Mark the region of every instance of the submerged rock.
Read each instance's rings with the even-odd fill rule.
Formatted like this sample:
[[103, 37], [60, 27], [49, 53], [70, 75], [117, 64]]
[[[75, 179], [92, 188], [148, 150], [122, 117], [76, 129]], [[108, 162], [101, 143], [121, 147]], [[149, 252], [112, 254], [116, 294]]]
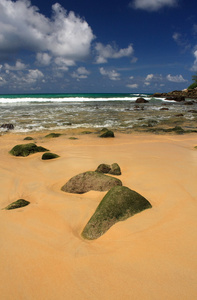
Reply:
[[105, 173], [105, 174], [109, 173], [107, 174], [117, 175], [121, 175], [121, 170], [118, 164], [116, 163], [111, 164], [113, 165], [104, 164], [100, 164], [96, 170], [96, 172]]
[[42, 155], [42, 160], [47, 160], [54, 159], [59, 157], [59, 155], [49, 152], [45, 153]]
[[88, 171], [77, 175], [71, 178], [61, 189], [61, 190], [69, 193], [73, 193], [82, 194], [92, 190], [97, 191], [106, 191], [110, 189], [115, 186], [121, 186], [122, 182], [118, 179], [110, 176], [105, 175], [101, 173], [92, 171]]
[[9, 129], [7, 130], [13, 130], [14, 129], [14, 125], [9, 123], [7, 124], [3, 124], [2, 123], [1, 128]]
[[98, 206], [95, 212], [85, 227], [82, 233], [83, 238], [91, 240], [99, 238], [102, 235], [112, 226], [117, 222], [125, 220], [130, 217], [144, 210], [152, 207], [148, 200], [147, 200], [142, 196], [136, 192], [124, 186], [116, 186], [111, 189], [104, 197]]
[[149, 101], [141, 97], [139, 98], [137, 98], [135, 102], [136, 103], [148, 103]]
[[30, 144], [23, 144], [17, 145], [11, 149], [9, 153], [12, 155], [16, 156], [20, 156], [25, 157], [31, 154], [39, 152], [44, 152], [49, 151], [49, 150], [43, 147], [39, 146], [37, 146], [37, 145], [33, 143], [28, 143]]
[[30, 203], [29, 201], [22, 199], [18, 199], [18, 200], [10, 204], [6, 207], [3, 209], [8, 210], [15, 209], [29, 205]]

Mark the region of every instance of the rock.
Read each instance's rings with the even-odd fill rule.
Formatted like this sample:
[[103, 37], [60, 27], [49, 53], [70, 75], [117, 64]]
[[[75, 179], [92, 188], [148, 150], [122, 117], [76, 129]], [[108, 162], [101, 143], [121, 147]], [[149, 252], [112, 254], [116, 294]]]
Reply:
[[45, 153], [42, 155], [42, 160], [47, 160], [54, 159], [59, 157], [59, 155], [49, 152]]
[[110, 130], [109, 130], [106, 128], [105, 128], [101, 130], [99, 137], [103, 138], [114, 137], [114, 132]]
[[113, 165], [104, 164], [100, 164], [96, 170], [96, 172], [104, 173], [108, 174], [106, 173], [113, 175], [121, 175], [121, 171], [119, 165], [116, 163], [111, 164]]
[[14, 125], [12, 124], [3, 124], [2, 123], [1, 128], [9, 129], [7, 130], [13, 130], [14, 129]]
[[197, 113], [197, 110], [188, 110], [188, 112], [193, 113]]
[[6, 207], [3, 209], [8, 210], [15, 209], [26, 206], [30, 204], [30, 202], [23, 199], [18, 199], [18, 200], [10, 204]]
[[92, 171], [88, 171], [77, 175], [71, 178], [61, 189], [61, 190], [69, 193], [73, 193], [82, 194], [92, 190], [97, 191], [106, 191], [113, 187], [119, 185], [121, 187], [122, 183], [119, 179], [109, 176], [105, 175], [101, 173]]
[[49, 151], [49, 150], [40, 146], [38, 146], [33, 143], [28, 143], [30, 144], [23, 144], [17, 145], [11, 149], [10, 154], [16, 156], [21, 156], [25, 157], [31, 154], [39, 152], [44, 152]]
[[118, 186], [111, 188], [108, 192], [104, 197], [98, 206], [95, 212], [85, 227], [82, 233], [83, 238], [91, 240], [99, 238], [102, 235], [112, 226], [117, 222], [125, 220], [130, 217], [144, 210], [152, 207], [148, 200], [147, 200], [142, 196], [136, 192], [124, 186]]
[[149, 101], [145, 99], [140, 97], [141, 98], [139, 98], [134, 102], [137, 103], [148, 103]]
[[51, 133], [45, 136], [47, 138], [55, 138], [61, 136], [61, 134], [59, 133]]
[[184, 105], [193, 105], [195, 103], [192, 101], [187, 101], [189, 102], [185, 102]]
[[177, 115], [174, 116], [176, 117], [183, 117], [185, 115], [181, 114], [177, 114]]
[[78, 140], [78, 138], [74, 137], [69, 137], [70, 140]]
[[25, 137], [24, 140], [35, 140], [31, 137]]
[[168, 108], [164, 107], [159, 109], [161, 110], [159, 111], [164, 111], [165, 110], [166, 111], [170, 109]]
[[178, 96], [175, 95], [173, 96], [168, 96], [167, 95], [166, 100], [170, 101], [174, 101], [179, 102], [185, 101], [185, 97], [180, 95], [176, 95]]

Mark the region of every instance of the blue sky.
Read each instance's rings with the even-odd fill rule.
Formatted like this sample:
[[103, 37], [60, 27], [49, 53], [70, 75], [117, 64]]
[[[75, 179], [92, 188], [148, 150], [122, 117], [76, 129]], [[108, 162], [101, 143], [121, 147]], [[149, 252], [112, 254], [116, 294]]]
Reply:
[[107, 92], [112, 93], [123, 92], [127, 93], [146, 92], [165, 92], [177, 89], [184, 89], [192, 82], [191, 78], [197, 71], [197, 1], [175, 0], [116, 0], [112, 1], [106, 0], [93, 1], [87, 0], [62, 0], [58, 1], [48, 0], [17, 1], [5, 0], [0, 0], [0, 93], [78, 93]]

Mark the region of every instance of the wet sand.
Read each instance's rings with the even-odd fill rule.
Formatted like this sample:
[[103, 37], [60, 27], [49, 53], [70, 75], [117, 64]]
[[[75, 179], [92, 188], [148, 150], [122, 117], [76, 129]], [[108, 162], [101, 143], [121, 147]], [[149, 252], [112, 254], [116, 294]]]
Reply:
[[[1, 136], [0, 159], [1, 192], [0, 207], [0, 283], [0, 291], [1, 299], [10, 300], [52, 300], [57, 299], [88, 300], [130, 299], [147, 300], [170, 299], [192, 300], [197, 298], [197, 191], [196, 185], [197, 171], [197, 149], [193, 149], [197, 144], [197, 134], [178, 135], [126, 134], [117, 133], [114, 139], [100, 139], [95, 134], [85, 135], [76, 135], [77, 140], [69, 140], [70, 133], [53, 139], [45, 139], [44, 134], [38, 133], [33, 135], [37, 144], [47, 148], [61, 157], [50, 161], [41, 161], [41, 152], [24, 158], [11, 156], [8, 151], [17, 144], [25, 143], [23, 134], [7, 134]], [[119, 164], [123, 174], [117, 177], [122, 180], [123, 184], [146, 197], [153, 207], [115, 225], [99, 239], [92, 241], [83, 240], [80, 235], [84, 227], [106, 192], [90, 192], [79, 195], [65, 193], [59, 189], [73, 176], [88, 170], [95, 170], [100, 163], [111, 164], [115, 162]], [[24, 208], [7, 211], [1, 209], [19, 198], [24, 198], [32, 203]]]

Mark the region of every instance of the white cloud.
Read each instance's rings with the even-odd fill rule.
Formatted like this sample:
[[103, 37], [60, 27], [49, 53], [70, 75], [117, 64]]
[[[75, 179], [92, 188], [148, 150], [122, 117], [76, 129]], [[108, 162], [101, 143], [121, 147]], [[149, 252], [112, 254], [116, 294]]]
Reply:
[[28, 83], [28, 84], [32, 84], [36, 83], [36, 82], [41, 80], [44, 76], [42, 72], [37, 69], [33, 69], [35, 70], [29, 70], [29, 71], [26, 77], [24, 77], [24, 81]]
[[115, 80], [113, 81], [117, 80], [120, 80], [120, 74], [114, 70], [106, 70], [102, 67], [98, 70], [100, 70], [101, 75], [109, 77], [110, 80]]
[[134, 89], [138, 88], [138, 84], [128, 84], [127, 87], [133, 89]]
[[197, 72], [197, 50], [195, 50], [193, 54], [195, 58], [195, 60], [191, 69], [191, 71], [193, 71]]
[[145, 77], [145, 81], [151, 81], [153, 79], [154, 75], [152, 74], [148, 74], [146, 78]]
[[134, 51], [132, 45], [129, 45], [127, 48], [119, 49], [115, 45], [114, 47], [109, 44], [107, 45], [106, 46], [101, 43], [97, 43], [95, 47], [96, 53], [97, 51], [96, 62], [97, 64], [106, 63], [108, 59], [117, 59], [123, 57], [128, 57], [132, 55]]
[[71, 76], [74, 78], [81, 79], [86, 79], [90, 73], [85, 67], [80, 67], [75, 71], [77, 72], [73, 72]]
[[172, 7], [178, 4], [178, 0], [134, 0], [130, 3], [130, 7], [137, 9], [140, 9], [150, 11], [156, 11], [166, 6]]
[[50, 64], [51, 60], [51, 56], [47, 53], [37, 53], [37, 57], [36, 55], [37, 62], [43, 65], [47, 65], [46, 66]]
[[[92, 31], [87, 22], [74, 14], [74, 12], [67, 12], [61, 5], [57, 3], [52, 6], [52, 16], [50, 19], [39, 13], [38, 8], [34, 6], [27, 0], [19, 0], [15, 2], [8, 0], [0, 0], [0, 52], [2, 56], [8, 53], [14, 53], [21, 50], [29, 50], [41, 53], [42, 52], [49, 52], [49, 55], [57, 57], [62, 57], [74, 61], [83, 59], [89, 55], [91, 43], [94, 38]], [[47, 61], [46, 54], [45, 56], [45, 64]]]
[[185, 82], [188, 81], [184, 79], [182, 75], [177, 75], [173, 76], [170, 74], [169, 73], [166, 77], [168, 81], [179, 83]]
[[26, 65], [19, 60], [17, 60], [14, 66], [8, 65], [10, 64], [5, 63], [4, 66], [5, 69], [10, 71], [10, 70], [14, 71], [18, 71], [26, 69]]

